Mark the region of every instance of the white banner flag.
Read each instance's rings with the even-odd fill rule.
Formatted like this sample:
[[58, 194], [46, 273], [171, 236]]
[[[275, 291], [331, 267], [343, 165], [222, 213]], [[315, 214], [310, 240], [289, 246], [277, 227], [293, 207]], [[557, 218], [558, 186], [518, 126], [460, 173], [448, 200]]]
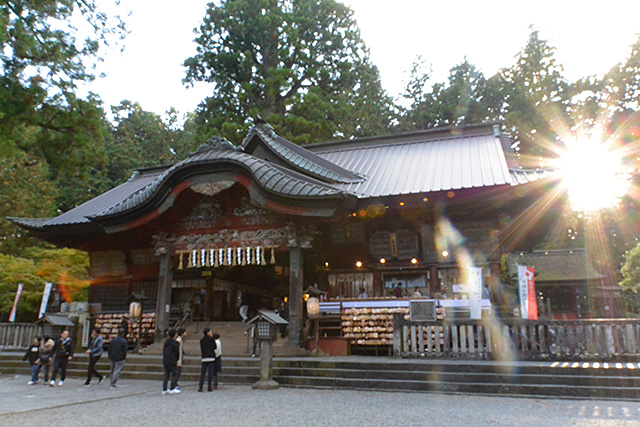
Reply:
[[17, 307], [21, 294], [23, 290], [23, 284], [19, 284], [18, 287], [14, 301], [13, 307], [10, 313], [9, 320], [9, 322], [15, 322], [15, 318], [17, 309]]
[[482, 285], [482, 268], [476, 267], [469, 267], [469, 282], [468, 286], [470, 310], [470, 319], [481, 319], [482, 314], [481, 309]]
[[52, 288], [52, 283], [51, 283], [46, 282], [45, 285], [43, 296], [39, 312], [38, 318], [42, 317], [46, 311], [47, 306], [48, 302]]

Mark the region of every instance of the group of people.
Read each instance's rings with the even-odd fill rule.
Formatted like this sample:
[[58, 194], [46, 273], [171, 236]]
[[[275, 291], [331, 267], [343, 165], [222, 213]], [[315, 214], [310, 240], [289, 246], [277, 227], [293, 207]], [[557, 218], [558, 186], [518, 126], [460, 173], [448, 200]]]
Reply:
[[[31, 366], [31, 378], [28, 385], [38, 384], [40, 369], [44, 372], [44, 383], [53, 386], [63, 386], [66, 376], [68, 362], [74, 358], [74, 347], [68, 331], [66, 330], [61, 333], [60, 338], [54, 341], [50, 336], [35, 337], [32, 344], [24, 355], [23, 360], [28, 360]], [[127, 354], [127, 341], [124, 337], [125, 331], [120, 329], [116, 338], [111, 340], [108, 353], [111, 364], [110, 380], [112, 388], [115, 388], [123, 367]], [[89, 348], [86, 352], [89, 356], [89, 362], [87, 372], [87, 378], [84, 385], [89, 386], [94, 375], [100, 384], [105, 377], [96, 370], [96, 365], [103, 353], [104, 339], [100, 333], [100, 328], [94, 328], [91, 333], [92, 340]], [[60, 380], [56, 383], [57, 373], [60, 372]], [[49, 370], [52, 365], [51, 379], [49, 381]]]
[[[66, 378], [68, 362], [74, 358], [74, 347], [68, 331], [61, 332], [60, 338], [55, 341], [47, 336], [34, 338], [33, 342], [23, 357], [24, 361], [28, 360], [31, 366], [31, 377], [28, 385], [37, 384], [39, 380], [39, 373], [44, 368], [44, 383], [53, 386], [62, 386]], [[182, 371], [184, 353], [184, 343], [187, 333], [185, 329], [169, 330], [163, 348], [163, 363], [164, 367], [163, 388], [162, 394], [176, 394], [181, 392], [178, 382]], [[206, 376], [209, 392], [218, 388], [218, 375], [222, 370], [222, 346], [219, 335], [214, 333], [209, 328], [205, 328], [203, 336], [200, 341], [201, 355], [201, 371], [198, 391], [202, 392]], [[127, 355], [128, 345], [125, 335], [126, 331], [120, 328], [116, 337], [110, 341], [108, 352], [111, 367], [110, 374], [110, 387], [115, 388], [123, 368]], [[90, 386], [92, 380], [95, 376], [100, 384], [106, 376], [97, 371], [96, 366], [104, 352], [104, 345], [105, 341], [98, 328], [94, 328], [91, 333], [91, 344], [86, 352], [89, 357], [85, 386]], [[51, 379], [49, 381], [49, 369], [52, 365]], [[57, 373], [60, 373], [60, 380], [56, 383]]]
[[[185, 329], [169, 330], [163, 346], [163, 362], [164, 370], [162, 394], [179, 394], [181, 390], [178, 382], [181, 374], [183, 362], [184, 350], [184, 343], [187, 333]], [[208, 391], [210, 392], [217, 388], [218, 384], [218, 375], [222, 370], [222, 345], [220, 339], [220, 335], [216, 334], [209, 328], [203, 329], [203, 336], [200, 341], [201, 357], [201, 368], [198, 392], [203, 392], [205, 376], [207, 377]]]

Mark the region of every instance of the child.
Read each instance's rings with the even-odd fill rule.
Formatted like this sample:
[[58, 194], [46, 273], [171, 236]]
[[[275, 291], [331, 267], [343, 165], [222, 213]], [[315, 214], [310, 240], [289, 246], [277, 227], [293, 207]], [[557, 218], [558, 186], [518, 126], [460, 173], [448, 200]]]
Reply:
[[30, 385], [36, 384], [38, 381], [39, 372], [40, 368], [40, 345], [41, 337], [35, 337], [32, 344], [24, 355], [23, 360], [24, 361], [28, 359], [31, 367], [31, 380], [27, 383]]

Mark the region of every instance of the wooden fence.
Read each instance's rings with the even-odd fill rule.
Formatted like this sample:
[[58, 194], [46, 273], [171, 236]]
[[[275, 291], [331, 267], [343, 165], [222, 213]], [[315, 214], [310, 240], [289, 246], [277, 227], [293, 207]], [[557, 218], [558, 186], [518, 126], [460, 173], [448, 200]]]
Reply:
[[32, 342], [34, 337], [42, 335], [42, 326], [29, 323], [0, 323], [0, 350], [26, 350]]
[[471, 358], [513, 358], [527, 360], [569, 359], [576, 360], [637, 357], [640, 352], [640, 320], [631, 319], [559, 321], [530, 321], [510, 319], [506, 320], [456, 320], [445, 322], [411, 322], [405, 318], [405, 314], [394, 314], [394, 338], [393, 347], [394, 355], [398, 357]]

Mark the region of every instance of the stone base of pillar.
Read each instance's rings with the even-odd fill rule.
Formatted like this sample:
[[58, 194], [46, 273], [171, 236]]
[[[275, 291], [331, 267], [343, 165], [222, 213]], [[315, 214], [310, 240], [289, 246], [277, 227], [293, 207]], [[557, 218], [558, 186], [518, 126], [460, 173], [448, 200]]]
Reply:
[[271, 390], [279, 388], [279, 383], [273, 380], [259, 380], [259, 381], [255, 383], [252, 385], [252, 389], [267, 390]]

